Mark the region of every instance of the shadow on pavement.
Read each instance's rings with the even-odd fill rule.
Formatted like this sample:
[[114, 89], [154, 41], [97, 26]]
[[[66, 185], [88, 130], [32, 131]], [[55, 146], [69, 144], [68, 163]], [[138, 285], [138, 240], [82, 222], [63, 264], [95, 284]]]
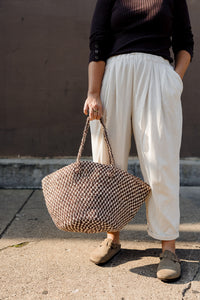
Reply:
[[[145, 258], [148, 263], [148, 257], [150, 263], [152, 258], [158, 258], [158, 262], [159, 264], [159, 256], [162, 250], [158, 248], [147, 248], [149, 249], [142, 250], [122, 249], [119, 254], [116, 255], [111, 261], [101, 267], [108, 268], [112, 268], [126, 263], [132, 261], [137, 261]], [[188, 276], [190, 272], [194, 270], [194, 266], [198, 269], [199, 262], [198, 257], [199, 259], [200, 249], [180, 249], [180, 248], [175, 251], [180, 259], [181, 259], [182, 275], [180, 279], [174, 282], [169, 283], [172, 284], [185, 284], [191, 281], [190, 275]], [[156, 278], [156, 272], [158, 264], [150, 264], [145, 264], [143, 259], [143, 261], [140, 267], [131, 268], [129, 271], [136, 274], [146, 277]]]

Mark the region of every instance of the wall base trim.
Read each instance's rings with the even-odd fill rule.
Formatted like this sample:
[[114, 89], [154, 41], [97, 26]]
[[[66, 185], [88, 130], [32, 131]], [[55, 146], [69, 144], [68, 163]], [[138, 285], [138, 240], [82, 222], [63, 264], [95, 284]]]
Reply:
[[[75, 161], [77, 157], [67, 157], [65, 158], [20, 158], [16, 159], [14, 158], [4, 158], [0, 159], [0, 188], [9, 189], [41, 189], [41, 179], [48, 174], [57, 170]], [[180, 160], [180, 180], [181, 186], [200, 186], [200, 158], [186, 158]], [[128, 166], [128, 172], [142, 178], [141, 172], [139, 164], [137, 157], [129, 157]], [[83, 157], [82, 160], [92, 160], [92, 157]]]

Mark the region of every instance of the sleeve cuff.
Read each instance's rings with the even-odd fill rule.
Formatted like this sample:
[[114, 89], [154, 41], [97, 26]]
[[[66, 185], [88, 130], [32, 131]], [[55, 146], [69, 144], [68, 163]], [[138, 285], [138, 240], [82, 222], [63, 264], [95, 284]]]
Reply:
[[94, 61], [105, 61], [105, 63], [107, 59], [106, 50], [103, 46], [102, 43], [96, 42], [94, 42], [90, 44], [90, 49], [89, 62]]

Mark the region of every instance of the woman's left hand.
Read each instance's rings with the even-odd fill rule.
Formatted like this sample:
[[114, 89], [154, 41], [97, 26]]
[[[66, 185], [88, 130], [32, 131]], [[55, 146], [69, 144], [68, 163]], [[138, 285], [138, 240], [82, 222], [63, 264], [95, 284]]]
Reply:
[[175, 67], [175, 72], [179, 75], [182, 80], [183, 80], [184, 75], [180, 74], [176, 69]]

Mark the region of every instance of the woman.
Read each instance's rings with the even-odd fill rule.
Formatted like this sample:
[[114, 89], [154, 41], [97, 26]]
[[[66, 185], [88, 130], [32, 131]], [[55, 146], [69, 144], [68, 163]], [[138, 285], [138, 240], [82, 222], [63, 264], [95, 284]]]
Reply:
[[[175, 241], [179, 234], [179, 158], [182, 130], [182, 119], [181, 96], [183, 85], [182, 79], [193, 57], [193, 37], [186, 0], [98, 0], [96, 6], [91, 26], [88, 95], [84, 105], [84, 112], [87, 116], [89, 110], [93, 160], [102, 163], [109, 163], [99, 118], [103, 118], [108, 134], [116, 164], [119, 168], [127, 170], [129, 153], [131, 145], [131, 133], [133, 129], [140, 164], [144, 180], [151, 186], [152, 196], [146, 203], [148, 233], [151, 237], [162, 241], [162, 251], [156, 277], [164, 281], [173, 280], [179, 278], [181, 274], [180, 262], [175, 253]], [[105, 263], [120, 251], [119, 232], [108, 232], [107, 237], [91, 255], [90, 260], [97, 264]], [[172, 45], [175, 61], [175, 69], [171, 64], [173, 60], [169, 52]]]

